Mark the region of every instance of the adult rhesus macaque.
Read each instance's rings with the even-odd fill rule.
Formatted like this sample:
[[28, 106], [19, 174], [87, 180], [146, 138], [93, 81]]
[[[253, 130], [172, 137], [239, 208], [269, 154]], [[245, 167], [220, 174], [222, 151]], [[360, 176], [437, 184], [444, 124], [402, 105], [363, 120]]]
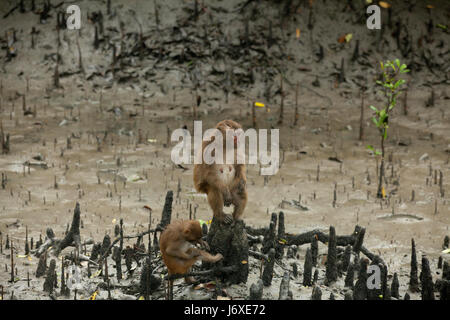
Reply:
[[[205, 163], [203, 151], [210, 144], [215, 140], [214, 135], [209, 141], [203, 140], [201, 150], [202, 164], [194, 164], [194, 172], [193, 177], [195, 189], [199, 192], [207, 194], [208, 201], [214, 216], [222, 222], [230, 223], [234, 220], [239, 220], [243, 214], [247, 201], [245, 163], [238, 163], [238, 140], [236, 135], [232, 136], [234, 149], [229, 151], [234, 153], [234, 163], [226, 164], [227, 144], [227, 138], [232, 137], [225, 132], [228, 130], [235, 130], [242, 129], [241, 125], [234, 121], [230, 120], [223, 120], [214, 127], [222, 133], [223, 141], [223, 164], [214, 163], [210, 164]], [[231, 217], [223, 212], [223, 207], [234, 204], [234, 210]]]
[[[199, 244], [206, 248], [209, 248], [208, 244], [202, 240], [202, 229], [199, 222], [196, 220], [175, 220], [167, 226], [165, 230], [162, 233], [160, 239], [160, 248], [163, 260], [168, 269], [169, 275], [176, 274], [184, 274], [190, 271], [190, 269], [196, 261], [201, 260], [208, 262], [217, 262], [224, 257], [220, 254], [212, 255], [207, 252], [196, 247], [195, 245]], [[193, 281], [191, 278], [185, 277], [186, 282], [189, 283]]]

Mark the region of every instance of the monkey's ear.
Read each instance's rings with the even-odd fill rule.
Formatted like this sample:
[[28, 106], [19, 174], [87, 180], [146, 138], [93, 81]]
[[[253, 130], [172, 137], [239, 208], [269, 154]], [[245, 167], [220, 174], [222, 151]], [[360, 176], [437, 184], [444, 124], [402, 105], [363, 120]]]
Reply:
[[183, 231], [183, 235], [187, 236], [191, 233], [191, 229], [190, 224], [186, 224], [184, 227]]

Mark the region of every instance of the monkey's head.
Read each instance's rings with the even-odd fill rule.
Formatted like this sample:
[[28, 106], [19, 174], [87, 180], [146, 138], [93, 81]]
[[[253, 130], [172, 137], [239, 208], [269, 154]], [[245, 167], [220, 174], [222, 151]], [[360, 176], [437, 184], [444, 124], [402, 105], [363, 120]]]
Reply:
[[[223, 120], [216, 125], [216, 129], [217, 129], [221, 131], [223, 137], [227, 137], [226, 132], [227, 130], [231, 130], [236, 131], [234, 130], [242, 129], [242, 126], [238, 123], [232, 120]], [[237, 144], [237, 137], [238, 136], [234, 135], [234, 145], [236, 148]]]
[[202, 229], [200, 224], [199, 221], [195, 220], [189, 220], [185, 225], [183, 231], [183, 236], [185, 240], [191, 242], [195, 242], [202, 238]]

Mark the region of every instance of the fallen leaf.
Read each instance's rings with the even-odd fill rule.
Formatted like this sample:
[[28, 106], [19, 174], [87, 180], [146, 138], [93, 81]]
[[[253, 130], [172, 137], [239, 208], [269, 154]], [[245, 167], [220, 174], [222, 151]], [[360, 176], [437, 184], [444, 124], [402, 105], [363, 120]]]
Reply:
[[206, 283], [204, 287], [209, 290], [214, 290], [216, 287], [216, 283], [213, 281]]
[[255, 101], [255, 106], [258, 107], [265, 107], [265, 104], [264, 103], [256, 102]]
[[301, 32], [299, 28], [297, 28], [296, 31], [296, 38], [300, 38], [300, 36]]
[[388, 3], [384, 1], [380, 1], [379, 4], [380, 6], [387, 9], [388, 8], [392, 6]]
[[89, 300], [95, 300], [98, 293], [96, 290], [90, 297]]
[[194, 287], [194, 290], [198, 290], [204, 288], [204, 284], [202, 283]]
[[98, 276], [98, 274], [99, 276], [102, 270], [101, 269], [99, 270], [95, 273], [92, 275], [91, 274], [91, 279]]
[[346, 34], [345, 38], [346, 42], [349, 42], [352, 38], [352, 34], [350, 33], [348, 34]]

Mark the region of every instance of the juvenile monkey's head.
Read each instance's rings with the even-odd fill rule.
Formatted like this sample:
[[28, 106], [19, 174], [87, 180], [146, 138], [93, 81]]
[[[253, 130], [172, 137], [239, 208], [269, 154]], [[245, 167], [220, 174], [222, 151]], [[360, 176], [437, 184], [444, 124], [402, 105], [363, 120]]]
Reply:
[[[226, 134], [227, 130], [231, 130], [236, 131], [234, 130], [242, 129], [242, 126], [238, 123], [232, 120], [223, 120], [216, 125], [216, 129], [220, 130], [224, 139], [227, 135]], [[234, 135], [234, 145], [236, 148], [237, 144], [237, 137], [238, 136]]]
[[196, 241], [202, 238], [202, 229], [200, 224], [199, 221], [195, 220], [188, 220], [190, 221], [186, 221], [186, 222], [183, 229], [183, 236], [186, 241]]

